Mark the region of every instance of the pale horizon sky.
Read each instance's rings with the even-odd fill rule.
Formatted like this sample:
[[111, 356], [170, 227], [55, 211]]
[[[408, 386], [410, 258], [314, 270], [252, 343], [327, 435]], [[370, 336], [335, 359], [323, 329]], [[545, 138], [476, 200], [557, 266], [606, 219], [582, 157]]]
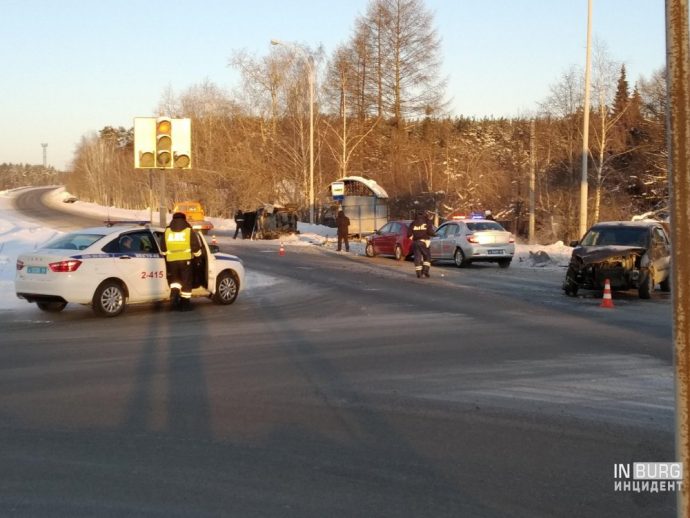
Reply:
[[[0, 37], [2, 116], [0, 120], [0, 163], [26, 163], [40, 165], [43, 161], [42, 143], [47, 143], [47, 163], [60, 170], [67, 168], [82, 137], [108, 126], [131, 128], [135, 116], [152, 116], [167, 87], [176, 94], [207, 80], [230, 92], [238, 86], [238, 73], [227, 64], [234, 50], [244, 49], [258, 57], [270, 53], [272, 38], [316, 48], [322, 44], [327, 55], [350, 39], [356, 18], [365, 13], [369, 0], [326, 1], [322, 0], [254, 0], [250, 2], [223, 0], [172, 1], [168, 3], [124, 0], [114, 3], [89, 0], [0, 0], [4, 22]], [[448, 79], [446, 93], [453, 116], [482, 117], [510, 117], [530, 115], [549, 94], [549, 90], [571, 66], [585, 67], [587, 0], [423, 0], [428, 10], [434, 14], [434, 25], [441, 39], [442, 75]], [[626, 64], [629, 85], [665, 66], [665, 8], [662, 0], [593, 0], [592, 37], [606, 45], [610, 59]]]

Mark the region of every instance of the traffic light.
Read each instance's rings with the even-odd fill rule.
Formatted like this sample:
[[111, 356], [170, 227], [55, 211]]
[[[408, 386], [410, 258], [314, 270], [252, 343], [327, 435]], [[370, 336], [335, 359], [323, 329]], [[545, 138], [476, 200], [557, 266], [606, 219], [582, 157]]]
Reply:
[[144, 169], [155, 168], [155, 159], [156, 143], [155, 139], [156, 127], [156, 119], [148, 117], [138, 117], [134, 119], [134, 165], [135, 169]]
[[191, 169], [191, 119], [176, 119], [168, 117], [136, 117], [134, 121], [135, 138], [134, 147], [134, 168], [139, 169], [149, 168], [168, 169]]
[[172, 147], [172, 124], [171, 119], [163, 117], [157, 119], [156, 124], [156, 168], [172, 168], [172, 155], [171, 151]]
[[172, 167], [179, 169], [191, 169], [191, 120], [187, 118], [184, 119], [172, 119], [172, 134], [173, 138], [172, 145], [172, 158], [173, 162]]

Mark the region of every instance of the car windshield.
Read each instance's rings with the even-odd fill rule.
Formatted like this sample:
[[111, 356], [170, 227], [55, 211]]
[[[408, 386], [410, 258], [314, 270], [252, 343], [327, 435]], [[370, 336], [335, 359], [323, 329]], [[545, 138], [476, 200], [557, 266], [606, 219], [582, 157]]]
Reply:
[[466, 224], [469, 230], [474, 232], [479, 231], [505, 231], [505, 229], [499, 224], [495, 222], [487, 221], [483, 221], [481, 222], [467, 222]]
[[39, 248], [44, 249], [55, 249], [78, 250], [82, 250], [87, 248], [97, 241], [101, 239], [104, 235], [96, 234], [91, 234], [71, 233], [69, 234], [59, 236]]
[[626, 227], [616, 228], [608, 228], [604, 227], [591, 229], [582, 240], [581, 245], [586, 246], [606, 246], [613, 245], [647, 247], [647, 230], [643, 228]]

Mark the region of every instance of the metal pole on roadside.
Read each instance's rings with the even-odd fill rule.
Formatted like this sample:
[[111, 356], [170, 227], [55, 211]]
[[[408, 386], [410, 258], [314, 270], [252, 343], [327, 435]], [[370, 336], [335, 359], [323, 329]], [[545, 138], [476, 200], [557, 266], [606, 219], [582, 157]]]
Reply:
[[688, 204], [690, 197], [690, 57], [688, 0], [666, 0], [667, 98], [667, 136], [671, 215], [673, 328], [676, 405], [676, 458], [683, 463], [683, 485], [677, 496], [677, 516], [690, 517], [690, 496], [688, 488], [690, 481], [690, 439], [689, 435], [690, 397], [690, 260], [690, 208]]
[[153, 173], [152, 169], [148, 169], [148, 176], [149, 198], [149, 222], [153, 225], [153, 206], [154, 202], [153, 185]]
[[313, 57], [309, 55], [308, 59], [309, 75], [310, 118], [309, 133], [310, 148], [309, 146], [309, 210], [310, 224], [315, 224], [314, 212], [315, 208], [314, 189], [314, 99], [315, 77]]
[[309, 101], [310, 105], [309, 114], [309, 187], [308, 191], [309, 211], [309, 220], [310, 224], [315, 224], [315, 205], [314, 182], [314, 111], [315, 81], [316, 81], [313, 56], [305, 51], [301, 46], [291, 43], [286, 43], [280, 40], [275, 39], [271, 39], [271, 45], [281, 45], [286, 46], [298, 52], [307, 66], [308, 70]]
[[161, 227], [167, 227], [167, 196], [166, 177], [166, 173], [165, 169], [159, 169], [160, 173], [160, 189], [159, 212], [159, 222]]
[[579, 229], [579, 237], [583, 236], [587, 229], [588, 217], [588, 167], [589, 149], [588, 145], [589, 129], [590, 93], [591, 46], [591, 29], [592, 7], [592, 0], [588, 0], [587, 36], [586, 53], [584, 105], [583, 112], [583, 132], [582, 155], [582, 167], [580, 189], [580, 206]]
[[536, 164], [535, 148], [536, 150], [535, 139], [535, 121], [533, 118], [530, 123], [530, 163], [529, 192], [529, 216], [528, 239], [529, 244], [536, 244], [535, 227], [535, 220], [536, 204], [535, 200], [536, 180], [536, 174], [535, 170]]

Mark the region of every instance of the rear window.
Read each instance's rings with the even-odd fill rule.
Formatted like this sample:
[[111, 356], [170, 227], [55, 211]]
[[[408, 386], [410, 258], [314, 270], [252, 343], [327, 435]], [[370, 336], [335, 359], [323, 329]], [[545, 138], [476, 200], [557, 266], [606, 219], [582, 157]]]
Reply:
[[469, 230], [474, 232], [479, 231], [505, 231], [505, 229], [499, 224], [495, 222], [489, 221], [485, 221], [487, 222], [481, 221], [483, 222], [467, 222], [466, 224]]
[[79, 250], [86, 249], [94, 243], [104, 237], [103, 235], [95, 234], [88, 234], [72, 233], [57, 237], [39, 248], [44, 249]]

